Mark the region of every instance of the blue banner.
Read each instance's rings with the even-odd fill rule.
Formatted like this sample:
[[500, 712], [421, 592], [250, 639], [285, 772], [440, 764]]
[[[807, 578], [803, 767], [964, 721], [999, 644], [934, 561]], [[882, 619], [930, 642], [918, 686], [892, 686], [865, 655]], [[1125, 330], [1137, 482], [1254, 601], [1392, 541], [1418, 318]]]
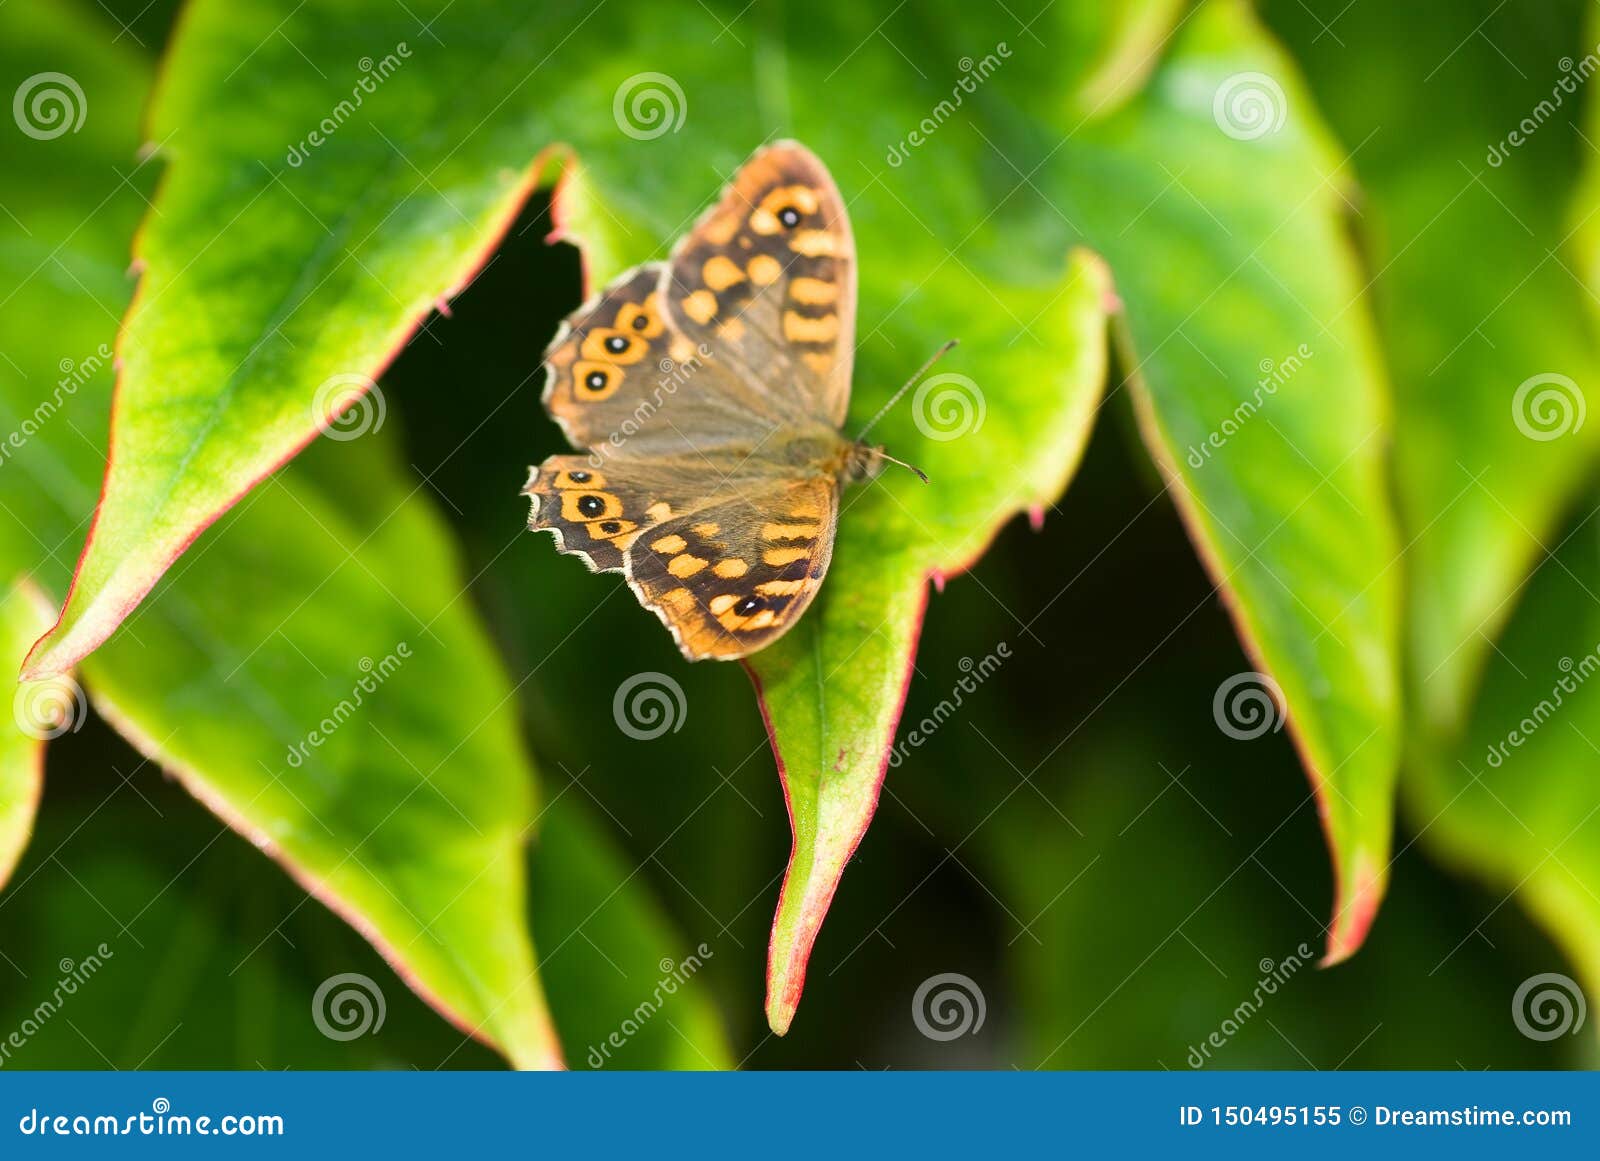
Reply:
[[0, 1073], [0, 1158], [92, 1153], [169, 1156], [192, 1149], [217, 1155], [231, 1148], [262, 1155], [371, 1155], [381, 1148], [410, 1156], [488, 1149], [538, 1155], [559, 1149], [650, 1158], [740, 1156], [970, 1156], [1030, 1148], [1063, 1155], [1165, 1149], [1201, 1156], [1397, 1156], [1427, 1147], [1458, 1156], [1504, 1157], [1508, 1150], [1538, 1150], [1539, 1157], [1600, 1157], [1600, 1079], [1592, 1073], [984, 1073], [509, 1074], [396, 1072], [390, 1073]]

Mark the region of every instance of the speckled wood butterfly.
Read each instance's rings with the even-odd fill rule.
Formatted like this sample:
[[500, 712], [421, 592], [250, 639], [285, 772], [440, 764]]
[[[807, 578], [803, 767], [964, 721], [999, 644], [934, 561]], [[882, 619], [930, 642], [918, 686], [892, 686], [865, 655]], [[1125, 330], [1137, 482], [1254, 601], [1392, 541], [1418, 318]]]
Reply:
[[687, 659], [737, 659], [767, 646], [790, 628], [814, 598], [831, 560], [843, 484], [874, 478], [889, 458], [879, 449], [840, 434], [850, 396], [856, 307], [856, 253], [845, 205], [825, 166], [801, 144], [782, 141], [754, 153], [714, 205], [675, 246], [668, 260], [632, 269], [568, 317], [545, 354], [544, 405], [572, 443], [590, 454], [552, 456], [529, 473], [530, 528], [554, 532], [559, 551], [581, 556], [594, 571], [621, 571], [642, 604], [658, 613]]

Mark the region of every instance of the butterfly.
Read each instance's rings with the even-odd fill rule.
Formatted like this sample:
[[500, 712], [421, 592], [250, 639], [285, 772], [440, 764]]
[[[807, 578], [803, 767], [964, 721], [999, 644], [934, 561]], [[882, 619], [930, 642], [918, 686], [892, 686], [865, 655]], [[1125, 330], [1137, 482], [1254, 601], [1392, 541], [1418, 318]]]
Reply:
[[529, 472], [530, 528], [554, 532], [559, 552], [581, 556], [593, 571], [621, 572], [641, 604], [657, 613], [688, 660], [742, 658], [772, 643], [791, 628], [816, 596], [831, 560], [844, 484], [873, 479], [892, 457], [840, 432], [850, 399], [857, 295], [856, 250], [844, 201], [824, 164], [801, 144], [785, 140], [757, 151], [667, 257], [626, 272], [567, 318], [545, 353], [544, 406], [583, 455], [554, 455]]

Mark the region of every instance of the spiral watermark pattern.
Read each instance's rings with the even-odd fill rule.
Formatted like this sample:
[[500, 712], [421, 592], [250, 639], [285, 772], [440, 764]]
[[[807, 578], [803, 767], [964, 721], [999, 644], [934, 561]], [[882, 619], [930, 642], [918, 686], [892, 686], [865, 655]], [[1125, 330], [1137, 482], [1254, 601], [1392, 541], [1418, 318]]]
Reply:
[[338, 1041], [349, 1041], [380, 1031], [386, 1018], [386, 1002], [382, 990], [374, 980], [364, 974], [351, 972], [334, 975], [323, 981], [314, 994], [312, 1002], [312, 1018], [317, 1029], [327, 1038]]
[[613, 116], [618, 128], [627, 136], [640, 141], [658, 138], [670, 132], [675, 134], [682, 126], [687, 116], [687, 100], [683, 89], [672, 76], [660, 72], [643, 72], [629, 77], [617, 88], [613, 102]]
[[1517, 428], [1525, 436], [1538, 442], [1549, 442], [1580, 430], [1586, 418], [1586, 399], [1581, 389], [1570, 377], [1557, 373], [1545, 373], [1530, 377], [1518, 386], [1512, 401], [1512, 416]]
[[918, 1030], [928, 1039], [945, 1042], [978, 1032], [983, 1026], [986, 1016], [986, 1002], [982, 990], [974, 980], [963, 974], [950, 972], [931, 976], [918, 987], [912, 1001], [912, 1018]]
[[319, 386], [313, 400], [313, 413], [319, 423], [324, 423], [326, 436], [339, 441], [348, 441], [381, 429], [386, 418], [386, 401], [383, 394], [370, 377], [357, 374], [336, 374]]
[[1213, 717], [1219, 729], [1230, 738], [1248, 741], [1281, 729], [1284, 723], [1284, 698], [1280, 687], [1269, 675], [1255, 671], [1247, 671], [1229, 677], [1218, 687], [1213, 700]]
[[1528, 977], [1516, 990], [1511, 1004], [1513, 1023], [1524, 1036], [1535, 1041], [1552, 1041], [1566, 1035], [1576, 1035], [1583, 1027], [1586, 1017], [1586, 1000], [1577, 982], [1564, 974], [1549, 972]]
[[619, 686], [613, 699], [613, 714], [619, 729], [630, 738], [643, 741], [653, 740], [669, 732], [678, 733], [686, 719], [686, 698], [680, 685], [669, 676], [659, 672], [647, 671], [633, 676]]
[[14, 721], [23, 733], [37, 740], [50, 740], [80, 730], [88, 715], [88, 703], [82, 687], [69, 676], [62, 675], [48, 680], [23, 683], [17, 686], [13, 699]]
[[1276, 132], [1284, 126], [1287, 113], [1287, 102], [1284, 92], [1276, 80], [1267, 74], [1258, 72], [1243, 72], [1228, 76], [1216, 90], [1213, 101], [1213, 117], [1219, 129], [1230, 138], [1243, 141], [1255, 140]]
[[929, 378], [919, 385], [913, 397], [913, 417], [919, 431], [928, 438], [940, 442], [948, 442], [980, 430], [986, 417], [986, 401], [981, 389], [970, 377], [954, 373], [946, 373]]
[[86, 119], [88, 102], [81, 86], [69, 75], [58, 72], [42, 72], [26, 78], [14, 93], [13, 116], [18, 128], [26, 135], [37, 140], [49, 140], [80, 130]]

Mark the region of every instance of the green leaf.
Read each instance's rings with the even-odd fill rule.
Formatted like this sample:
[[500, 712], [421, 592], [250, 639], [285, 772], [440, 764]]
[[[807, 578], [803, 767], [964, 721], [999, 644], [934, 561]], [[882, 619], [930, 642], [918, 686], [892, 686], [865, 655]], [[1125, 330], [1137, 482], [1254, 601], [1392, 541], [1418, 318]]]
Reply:
[[1238, 696], [1279, 696], [1316, 794], [1334, 864], [1336, 896], [1326, 955], [1340, 960], [1361, 945], [1386, 884], [1399, 742], [1397, 541], [1383, 479], [1389, 427], [1374, 337], [1360, 301], [1364, 278], [1342, 230], [1340, 189], [1350, 178], [1291, 62], [1260, 29], [1246, 5], [1223, 0], [1203, 5], [1184, 25], [1143, 94], [1119, 113], [1074, 136], [1051, 167], [1065, 213], [1080, 224], [1111, 266], [1126, 311], [1122, 336], [1131, 394], [1146, 442], [1253, 659], [1271, 678], [1218, 676], [1218, 725]]
[[[0, 1027], [39, 1024], [36, 1007], [50, 998], [66, 957], [79, 964], [94, 953], [102, 970], [75, 992], [68, 1010], [39, 1025], [24, 1047], [7, 1045], [6, 1068], [487, 1068], [494, 1059], [392, 979], [376, 952], [326, 909], [307, 906], [293, 881], [265, 871], [257, 850], [228, 832], [181, 788], [165, 780], [138, 776], [137, 757], [90, 729], [54, 743], [52, 793], [29, 856], [0, 912], [0, 947], [11, 961], [0, 997]], [[533, 916], [543, 956], [541, 971], [561, 1017], [563, 1042], [574, 1067], [583, 1067], [592, 1048], [609, 1052], [608, 1068], [704, 1068], [731, 1062], [706, 991], [707, 979], [630, 872], [576, 789], [549, 803], [529, 862]], [[318, 991], [333, 976], [365, 975], [353, 985], [383, 998], [384, 1019], [352, 1039], [332, 1040], [317, 1027]], [[674, 960], [659, 1002], [655, 1002], [666, 957]], [[620, 1049], [606, 1041], [612, 1031], [625, 1041]]]
[[326, 443], [213, 532], [181, 574], [157, 589], [133, 627], [83, 663], [95, 707], [129, 740], [371, 939], [404, 978], [465, 1031], [498, 1045], [517, 1065], [548, 1067], [561, 1062], [525, 928], [522, 846], [531, 824], [533, 771], [521, 747], [510, 681], [462, 594], [465, 578], [445, 529], [375, 436], [356, 444]]
[[[160, 777], [108, 731], [91, 727], [51, 743], [50, 788], [33, 843], [0, 912], [0, 946], [11, 961], [0, 997], [0, 1026], [30, 1032], [24, 1044], [6, 1044], [6, 1069], [355, 1069], [495, 1067], [493, 1052], [468, 1040], [395, 979], [372, 946], [325, 908], [307, 905], [298, 885], [265, 865], [259, 852], [216, 820], [177, 783]], [[374, 1014], [361, 1034], [331, 1040], [318, 1025], [357, 1034], [360, 1018], [337, 1023], [340, 1006], [329, 998], [346, 987], [372, 998]], [[70, 991], [75, 976], [80, 985], [63, 1003], [62, 978]]]
[[[845, 868], [874, 813], [909, 681], [930, 585], [969, 568], [1006, 520], [1027, 509], [1039, 513], [1059, 498], [1078, 463], [1106, 374], [1105, 307], [1109, 286], [1102, 263], [1089, 252], [1075, 253], [1060, 289], [1039, 296], [1038, 334], [1052, 349], [1012, 343], [1004, 313], [970, 312], [963, 328], [987, 386], [965, 401], [985, 408], [982, 425], [949, 442], [915, 438], [913, 423], [902, 419], [885, 439], [896, 452], [924, 465], [930, 485], [902, 479], [846, 500], [827, 587], [795, 630], [748, 662], [764, 706], [784, 786], [795, 840], [775, 919], [769, 955], [767, 1013], [774, 1031], [786, 1032], [798, 1004], [813, 943]], [[954, 308], [971, 297], [953, 284], [944, 300]], [[1020, 294], [1013, 309], [1029, 310]]]
[[[515, 104], [498, 112], [472, 75], [483, 56], [499, 49], [498, 29], [460, 27], [447, 49], [417, 20], [383, 9], [391, 25], [313, 6], [285, 15], [275, 3], [200, 3], [188, 9], [169, 54], [150, 123], [149, 140], [168, 164], [158, 197], [135, 245], [141, 283], [117, 346], [121, 362], [111, 454], [102, 499], [61, 621], [28, 658], [31, 676], [62, 670], [103, 642], [200, 531], [355, 402], [365, 423], [382, 414], [382, 402], [356, 401], [424, 317], [469, 280], [518, 211], [541, 167], [505, 130], [523, 115]], [[343, 34], [360, 28], [359, 49]]]
[[[510, 683], [463, 595], [463, 576], [441, 522], [395, 465], [379, 434], [324, 446], [218, 528], [143, 610], [137, 624], [83, 668], [96, 706], [127, 737], [378, 946], [403, 977], [445, 1014], [523, 1066], [559, 1063], [524, 920], [523, 840], [532, 816], [531, 769], [518, 736]], [[131, 155], [143, 71], [131, 61], [77, 48], [105, 43], [94, 26], [68, 9], [12, 5], [0, 10], [7, 76], [41, 71], [40, 53], [74, 76], [102, 117], [100, 133], [39, 142], [1, 166], [0, 254], [6, 257], [0, 344], [10, 357], [0, 373], [0, 405], [14, 433], [0, 481], [0, 556], [9, 574], [32, 572], [59, 593], [70, 563], [59, 555], [93, 502], [108, 409], [108, 359], [98, 354], [126, 289], [119, 262], [141, 191], [121, 179], [115, 160]], [[56, 205], [100, 207], [89, 219], [51, 210]]]
[[1577, 277], [1593, 247], [1595, 199], [1572, 209], [1581, 163], [1594, 169], [1592, 139], [1577, 126], [1577, 82], [1558, 63], [1592, 47], [1575, 0], [1543, 6], [1539, 20], [1477, 0], [1428, 10], [1380, 11], [1357, 5], [1338, 21], [1335, 39], [1288, 4], [1281, 14], [1333, 125], [1353, 148], [1364, 196], [1356, 202], [1372, 255], [1372, 297], [1393, 373], [1396, 404], [1395, 482], [1405, 536], [1411, 688], [1421, 727], [1448, 743], [1463, 726], [1480, 670], [1518, 592], [1596, 459], [1600, 424], [1582, 422], [1585, 395], [1600, 378], [1590, 298]]
[[1502, 901], [1515, 897], [1551, 934], [1578, 967], [1590, 998], [1600, 993], [1600, 902], [1594, 887], [1600, 880], [1600, 780], [1594, 773], [1600, 763], [1600, 609], [1593, 596], [1600, 588], [1600, 539], [1591, 509], [1535, 574], [1485, 670], [1481, 692], [1457, 750], [1420, 764], [1406, 783], [1407, 795], [1433, 849], [1463, 872], [1489, 882]]
[[[81, 725], [87, 710], [80, 687], [69, 677], [63, 676], [40, 682], [23, 682], [14, 689], [11, 721], [0, 733], [0, 887], [4, 887], [29, 841], [42, 789], [45, 745], [48, 740]], [[0, 657], [19, 661], [29, 646], [49, 624], [53, 605], [26, 581], [15, 585], [0, 598]]]

